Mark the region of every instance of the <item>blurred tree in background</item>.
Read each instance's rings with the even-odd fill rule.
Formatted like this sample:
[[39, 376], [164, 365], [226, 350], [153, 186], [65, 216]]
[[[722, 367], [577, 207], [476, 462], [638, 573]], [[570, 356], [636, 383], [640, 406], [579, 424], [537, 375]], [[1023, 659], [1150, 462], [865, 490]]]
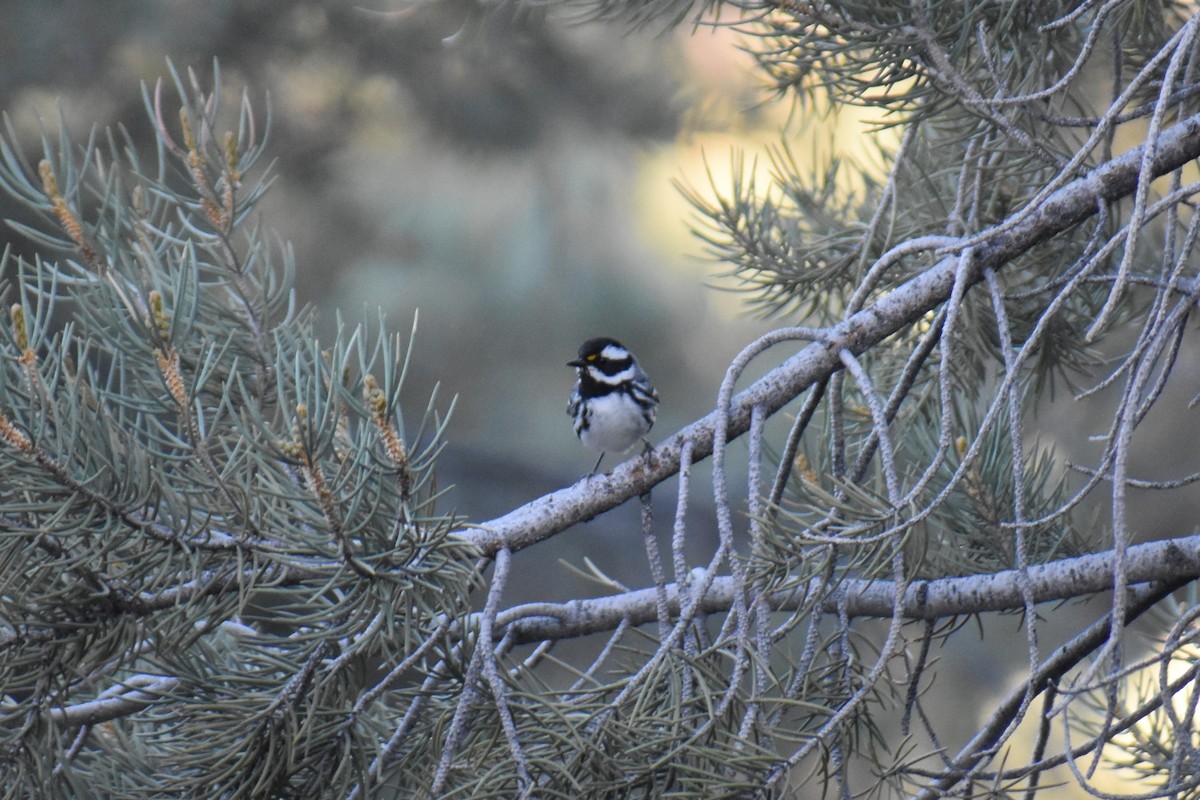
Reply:
[[[653, 452], [483, 522], [458, 517], [441, 479], [451, 402], [411, 384], [422, 349], [378, 317], [337, 313], [323, 330], [293, 294], [297, 264], [257, 209], [271, 176], [262, 160], [291, 130], [268, 125], [252, 93], [234, 97], [220, 73], [175, 72], [142, 94], [152, 124], [114, 126], [78, 139], [56, 125], [31, 157], [10, 122], [0, 172], [20, 241], [4, 257], [7, 322], [0, 334], [0, 771], [6, 796], [497, 797], [1034, 796], [1069, 784], [1109, 795], [1188, 796], [1197, 792], [1200, 540], [1191, 521], [1147, 528], [1132, 498], [1150, 492], [1165, 506], [1196, 478], [1192, 453], [1171, 454], [1145, 432], [1163, 417], [1175, 440], [1189, 435], [1196, 279], [1199, 19], [1189, 7], [1131, 2], [947, 5], [767, 3], [698, 8], [667, 0], [634, 6], [565, 0], [557, 8], [443, 3], [408, 9], [419, 49], [449, 48], [410, 94], [432, 127], [485, 148], [520, 148], [565, 121], [536, 107], [564, 86], [604, 88], [574, 122], [655, 136], [672, 129], [661, 93], [644, 105], [602, 102], [625, 91], [548, 43], [579, 15], [662, 29], [692, 19], [736, 27], [774, 91], [801, 116], [843, 106], [873, 109], [891, 134], [863, 161], [800, 157], [787, 136], [762, 167], [736, 160], [728, 183], [686, 187], [703, 240], [759, 309], [783, 322], [732, 358], [712, 411], [659, 443]], [[628, 502], [641, 514], [645, 581], [634, 586], [585, 561], [593, 587], [564, 602], [513, 602], [549, 582], [548, 567], [519, 552]], [[977, 684], [969, 698], [937, 678], [955, 658], [989, 662], [1017, 655], [1025, 669], [1004, 688]], [[488, 319], [474, 321], [483, 355], [507, 365], [508, 347]], [[241, 23], [305, 25], [302, 12], [260, 13]], [[530, 313], [552, 298], [517, 284]], [[464, 364], [445, 352], [432, 365], [451, 374]], [[675, 512], [665, 526], [650, 495]], [[593, 549], [615, 549], [590, 530]]]

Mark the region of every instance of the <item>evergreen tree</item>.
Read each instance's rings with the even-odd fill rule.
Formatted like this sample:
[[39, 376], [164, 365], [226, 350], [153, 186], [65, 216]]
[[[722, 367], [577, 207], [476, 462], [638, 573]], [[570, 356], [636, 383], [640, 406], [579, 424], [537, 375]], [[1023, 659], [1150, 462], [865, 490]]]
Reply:
[[[628, 5], [562, 2], [564, 12], [610, 16], [637, 25], [716, 17], [739, 27], [782, 103], [871, 106], [898, 134], [882, 175], [846, 162], [802, 166], [785, 143], [772, 151], [771, 183], [735, 169], [733, 185], [687, 190], [704, 223], [697, 231], [761, 308], [788, 323], [749, 345], [730, 366], [712, 413], [661, 441], [652, 452], [486, 522], [459, 520], [442, 508], [435, 470], [449, 407], [402, 395], [411, 344], [378, 321], [341, 325], [333, 342], [318, 342], [310, 313], [292, 303], [290, 253], [257, 230], [253, 209], [266, 187], [263, 123], [244, 96], [228, 111], [215, 73], [210, 88], [189, 71], [145, 97], [160, 146], [148, 159], [122, 130], [97, 133], [81, 146], [62, 131], [47, 137], [37, 166], [6, 142], [0, 184], [42, 220], [19, 225], [34, 254], [6, 254], [8, 321], [0, 340], [0, 771], [6, 796], [389, 797], [699, 797], [1036, 795], [1058, 781], [1092, 787], [1101, 762], [1144, 776], [1130, 796], [1194, 796], [1200, 783], [1195, 726], [1200, 538], [1187, 529], [1139, 531], [1129, 508], [1133, 491], [1177, 492], [1196, 479], [1185, 457], [1175, 477], [1138, 474], [1146, 421], [1165, 412], [1185, 437], [1189, 418], [1171, 394], [1193, 360], [1187, 323], [1196, 292], [1199, 19], [1187, 5], [1136, 3], [769, 3], [695, 9], [673, 0]], [[640, 502], [652, 584], [565, 603], [505, 604], [505, 585], [522, 579], [512, 554], [626, 502]], [[962, 656], [965, 620], [1016, 612], [1027, 669], [1012, 691], [962, 700], [935, 681], [939, 664]], [[1107, 391], [1087, 464], [1068, 462], [1063, 440], [1039, 444], [1039, 411], [1058, 385], [1083, 409]], [[1053, 604], [1102, 593], [1108, 602], [1054, 649], [1043, 642]], [[689, 496], [713, 500], [720, 542], [704, 564], [688, 563]], [[679, 509], [662, 553], [648, 497], [671, 489]], [[937, 707], [957, 703], [984, 720], [970, 735], [944, 731]], [[1153, 647], [1131, 639], [1127, 626], [1141, 616], [1152, 620]], [[747, 366], [773, 358], [775, 367], [737, 392]], [[712, 486], [692, 484], [691, 465], [712, 458]], [[747, 473], [748, 503], [731, 501], [734, 474]], [[766, 422], [785, 414], [793, 421], [776, 437]], [[479, 7], [480, 25], [512, 8]], [[1012, 641], [968, 645], [1012, 652]]]

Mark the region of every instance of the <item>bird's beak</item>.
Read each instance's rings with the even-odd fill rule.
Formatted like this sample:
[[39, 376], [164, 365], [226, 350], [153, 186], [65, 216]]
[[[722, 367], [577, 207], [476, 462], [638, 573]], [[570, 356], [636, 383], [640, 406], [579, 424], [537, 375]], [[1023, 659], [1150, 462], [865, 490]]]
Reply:
[[585, 362], [579, 359], [567, 362], [567, 366], [572, 367], [580, 368], [586, 366]]

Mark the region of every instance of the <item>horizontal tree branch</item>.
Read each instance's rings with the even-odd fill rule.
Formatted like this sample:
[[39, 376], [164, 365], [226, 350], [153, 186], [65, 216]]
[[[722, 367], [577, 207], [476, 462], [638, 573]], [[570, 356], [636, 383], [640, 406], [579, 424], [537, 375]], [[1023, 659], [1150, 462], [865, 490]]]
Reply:
[[[495, 633], [515, 645], [609, 633], [625, 622], [635, 626], [659, 621], [658, 589], [649, 588], [601, 598], [555, 603], [532, 603], [510, 608], [497, 615]], [[915, 582], [908, 587], [902, 599], [902, 616], [912, 620], [929, 620], [969, 614], [1023, 609], [1024, 603], [1018, 571], [1006, 570], [998, 573]], [[130, 677], [93, 700], [49, 710], [49, 719], [68, 728], [98, 723], [133, 714], [168, 695], [180, 684], [177, 677], [161, 675], [139, 675]], [[1115, 553], [1107, 551], [1029, 567], [1029, 583], [1035, 602], [1060, 601], [1112, 589]], [[1153, 582], [1177, 582], [1200, 578], [1200, 534], [1129, 547], [1126, 554], [1130, 587]], [[826, 592], [821, 610], [837, 614], [840, 594], [843, 612], [849, 617], [889, 618], [893, 615], [894, 585], [891, 581], [843, 580], [837, 594]], [[730, 577], [717, 577], [698, 605], [701, 614], [724, 613], [734, 605], [735, 581]], [[810, 593], [823, 591], [819, 578], [806, 585], [769, 594], [765, 598], [771, 611], [795, 611]], [[674, 618], [680, 611], [678, 584], [666, 585], [667, 609]], [[469, 623], [458, 630], [474, 630]]]
[[[942, 246], [940, 251], [949, 255], [859, 312], [828, 330], [828, 337], [803, 349], [732, 398], [727, 436], [731, 439], [747, 432], [752, 408], [760, 405], [768, 415], [775, 413], [807, 388], [840, 368], [839, 352], [845, 348], [857, 356], [917, 320], [950, 297], [958, 269], [960, 251], [972, 244], [972, 265], [966, 279], [970, 285], [979, 281], [985, 269], [997, 269], [1042, 242], [1066, 231], [1096, 213], [1103, 204], [1128, 196], [1135, 190], [1149, 143], [1145, 143], [1099, 166], [1049, 195], [1035, 208], [1025, 210], [986, 232]], [[693, 461], [711, 456], [720, 413], [719, 408], [671, 436], [646, 455], [623, 463], [607, 475], [597, 475], [541, 497], [499, 517], [458, 532], [463, 539], [477, 546], [487, 556], [501, 548], [522, 549], [639, 496], [678, 472], [683, 444], [691, 441]], [[1200, 157], [1200, 115], [1194, 115], [1166, 129], [1154, 143], [1150, 171], [1156, 178]]]
[[[151, 704], [160, 701], [179, 686], [181, 680], [173, 676], [141, 674], [129, 677], [92, 700], [50, 709], [49, 718], [54, 722], [65, 727], [78, 727], [84, 725], [92, 725], [135, 714]], [[0, 710], [7, 711], [20, 708], [18, 703], [1, 703]]]
[[[657, 589], [647, 588], [611, 596], [560, 603], [531, 603], [507, 609], [499, 615], [495, 626], [518, 644], [557, 640], [613, 631], [625, 620], [634, 626], [658, 621]], [[972, 614], [1023, 609], [1024, 602], [1018, 570], [1007, 570], [995, 573], [911, 582], [902, 599], [901, 616], [913, 620], [930, 620]], [[839, 598], [848, 617], [890, 618], [894, 612], [895, 586], [892, 581], [849, 579], [841, 582], [833, 593], [816, 578], [793, 589], [770, 593], [765, 598], [772, 612], [796, 610], [812, 592], [824, 594], [823, 611], [839, 614]], [[1066, 600], [1112, 589], [1115, 552], [1111, 550], [1029, 567], [1029, 584], [1035, 603]], [[1125, 553], [1129, 585], [1200, 578], [1200, 534], [1133, 546]], [[736, 582], [730, 577], [717, 577], [698, 605], [702, 614], [727, 612], [735, 601]], [[679, 614], [679, 585], [673, 582], [666, 587], [668, 609], [673, 618]]]

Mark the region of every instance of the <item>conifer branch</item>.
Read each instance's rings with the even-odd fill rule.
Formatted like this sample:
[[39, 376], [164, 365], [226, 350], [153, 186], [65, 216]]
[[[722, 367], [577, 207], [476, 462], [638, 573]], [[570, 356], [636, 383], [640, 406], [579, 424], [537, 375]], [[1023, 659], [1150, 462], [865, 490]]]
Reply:
[[[1138, 185], [1143, 166], [1156, 178], [1200, 157], [1200, 115], [1193, 115], [1165, 129], [1157, 141], [1133, 148], [1055, 191], [1036, 207], [1022, 211], [1016, 224], [1003, 223], [975, 236], [938, 241], [932, 250], [939, 260], [876, 302], [825, 331], [823, 340], [810, 345], [733, 397], [728, 414], [728, 429], [731, 440], [749, 430], [751, 408], [761, 405], [769, 416], [838, 369], [841, 348], [858, 355], [909, 326], [950, 297], [961, 250], [974, 248], [968, 280], [971, 285], [981, 281], [985, 269], [1000, 270], [1010, 261], [1097, 213], [1106, 204], [1130, 196]], [[502, 516], [461, 531], [459, 535], [487, 555], [502, 547], [518, 551], [641, 495], [677, 472], [683, 442], [690, 442], [694, 461], [711, 456], [720, 411], [714, 411], [655, 446], [654, 452], [617, 466], [609, 475], [595, 476], [536, 500]]]
[[[1111, 590], [1116, 559], [1112, 550], [1028, 566], [1028, 586], [1019, 569], [914, 582], [905, 587], [898, 613], [908, 621], [935, 621], [991, 612], [1020, 611], [1026, 604], [1026, 594], [1036, 604], [1073, 599]], [[657, 620], [658, 592], [653, 587], [602, 597], [559, 604], [535, 603], [512, 607], [498, 614], [497, 623], [518, 645], [612, 632], [622, 625], [643, 625]], [[824, 591], [825, 579], [815, 577], [807, 582], [767, 593], [764, 599], [772, 612], [802, 609], [810, 597], [823, 597], [817, 610], [829, 614], [843, 613], [849, 618], [889, 618], [897, 613], [895, 583], [887, 580], [843, 579], [835, 595]], [[1172, 583], [1200, 578], [1200, 534], [1130, 546], [1124, 557], [1130, 586], [1162, 581]], [[732, 608], [737, 587], [732, 577], [718, 576], [699, 599], [695, 613], [702, 615], [724, 613]], [[681, 591], [677, 582], [665, 585], [667, 609], [673, 619], [681, 614]]]

